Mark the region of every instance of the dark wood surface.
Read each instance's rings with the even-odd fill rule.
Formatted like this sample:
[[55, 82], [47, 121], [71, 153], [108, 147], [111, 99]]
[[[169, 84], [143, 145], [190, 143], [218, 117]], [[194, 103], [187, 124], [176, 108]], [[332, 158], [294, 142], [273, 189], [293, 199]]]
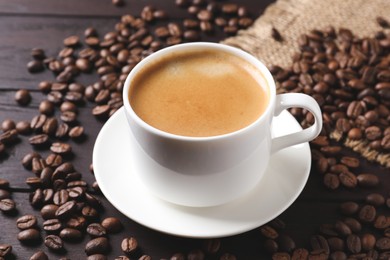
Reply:
[[[62, 47], [62, 40], [69, 35], [82, 35], [85, 28], [92, 26], [98, 29], [100, 35], [110, 31], [119, 20], [121, 15], [129, 13], [137, 16], [144, 5], [149, 4], [167, 11], [171, 20], [179, 20], [189, 15], [185, 11], [176, 7], [173, 0], [166, 1], [152, 0], [127, 0], [125, 7], [117, 8], [108, 0], [71, 0], [63, 1], [41, 0], [0, 0], [0, 122], [8, 118], [15, 120], [29, 120], [38, 113], [38, 104], [45, 98], [36, 87], [41, 80], [53, 80], [53, 74], [47, 71], [33, 75], [26, 70], [26, 63], [31, 59], [30, 52], [33, 47], [43, 48], [48, 55], [55, 55]], [[25, 179], [33, 174], [24, 169], [20, 162], [23, 156], [32, 150], [26, 137], [22, 136], [17, 144], [7, 148], [6, 155], [0, 158], [0, 177], [10, 181], [13, 199], [16, 200], [18, 212], [12, 216], [0, 214], [0, 243], [7, 243], [13, 245], [13, 259], [27, 259], [39, 249], [44, 250], [53, 260], [65, 256], [71, 259], [85, 259], [84, 247], [89, 239], [86, 235], [81, 242], [75, 244], [65, 243], [66, 251], [63, 255], [49, 251], [42, 243], [32, 246], [22, 245], [16, 238], [18, 231], [14, 221], [24, 214], [39, 215], [39, 212], [31, 207], [29, 201], [30, 188], [25, 184]], [[279, 217], [288, 224], [284, 231], [296, 241], [298, 247], [310, 248], [309, 243], [310, 236], [317, 233], [321, 223], [332, 223], [341, 217], [338, 209], [339, 203], [351, 199], [362, 202], [367, 194], [374, 191], [367, 189], [330, 191], [324, 188], [321, 181], [322, 177], [313, 166], [308, 183], [296, 202]], [[102, 195], [98, 195], [104, 205], [102, 217], [113, 216], [120, 218], [125, 227], [121, 233], [109, 237], [112, 248], [108, 256], [110, 260], [121, 254], [120, 243], [124, 237], [133, 236], [138, 239], [142, 254], [148, 254], [154, 259], [168, 258], [176, 252], [187, 254], [190, 250], [202, 248], [204, 240], [183, 238], [163, 234], [142, 226], [127, 218], [115, 209]], [[87, 103], [80, 111], [79, 118], [87, 134], [86, 140], [81, 143], [69, 141], [73, 147], [75, 156], [72, 160], [77, 170], [90, 185], [94, 182], [94, 177], [89, 172], [94, 141], [103, 123], [95, 119], [91, 114], [92, 104]], [[218, 259], [221, 254], [226, 252], [234, 254], [238, 259], [266, 259], [271, 258], [262, 247], [263, 238], [257, 228], [246, 233], [222, 239], [222, 246], [218, 254], [209, 258]], [[388, 195], [390, 181], [388, 171], [361, 158], [361, 166], [358, 171], [363, 172], [375, 171], [383, 183], [375, 191]], [[249, 8], [256, 18], [273, 0], [246, 0], [239, 3]], [[20, 88], [30, 89], [32, 94], [32, 102], [26, 107], [19, 107], [14, 100], [15, 91]], [[93, 75], [84, 75], [77, 80], [84, 84], [93, 83], [97, 78]], [[218, 34], [201, 39], [207, 41], [219, 41], [225, 36]], [[343, 154], [352, 154], [352, 151], [344, 150]], [[42, 218], [38, 222], [42, 225]], [[156, 218], [160, 217], [157, 211]], [[42, 152], [45, 156], [48, 152]]]

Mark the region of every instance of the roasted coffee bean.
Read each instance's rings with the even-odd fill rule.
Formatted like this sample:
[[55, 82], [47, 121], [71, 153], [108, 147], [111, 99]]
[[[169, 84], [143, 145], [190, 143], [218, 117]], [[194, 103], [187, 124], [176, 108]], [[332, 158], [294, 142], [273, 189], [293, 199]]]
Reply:
[[334, 225], [334, 229], [342, 236], [347, 236], [351, 234], [352, 234], [352, 232], [349, 226], [344, 223], [345, 222], [340, 221], [336, 221]]
[[66, 137], [68, 135], [69, 127], [66, 123], [60, 123], [56, 131], [55, 136], [60, 139]]
[[40, 240], [40, 234], [38, 230], [33, 228], [31, 229], [27, 229], [19, 232], [17, 236], [17, 239], [20, 241], [25, 243], [32, 242]]
[[72, 149], [72, 147], [68, 144], [66, 143], [56, 142], [51, 144], [50, 150], [54, 153], [64, 155], [62, 154], [67, 154], [71, 153]]
[[193, 249], [195, 250], [191, 250], [187, 255], [187, 259], [190, 260], [203, 260], [205, 256], [202, 250], [198, 249]]
[[42, 207], [43, 203], [44, 197], [42, 189], [38, 188], [32, 193], [30, 193], [30, 198], [29, 196], [30, 203], [33, 207], [38, 209]]
[[366, 251], [372, 250], [375, 246], [376, 242], [376, 239], [374, 235], [367, 233], [366, 233], [361, 236], [361, 245], [363, 250]]
[[78, 200], [82, 199], [85, 195], [85, 192], [83, 188], [81, 187], [75, 187], [68, 189], [69, 196], [71, 199]]
[[81, 126], [76, 126], [71, 129], [70, 129], [69, 133], [69, 137], [73, 139], [79, 139], [83, 136], [84, 132], [84, 128]]
[[63, 160], [61, 155], [57, 154], [49, 154], [46, 159], [45, 161], [47, 166], [53, 167], [57, 167], [62, 164]]
[[0, 189], [0, 200], [8, 198], [12, 197], [11, 196], [10, 192], [4, 189]]
[[359, 204], [355, 203], [357, 202], [350, 201], [348, 201], [341, 204], [340, 205], [340, 210], [343, 215], [345, 215], [349, 216], [355, 214], [359, 209]]
[[292, 260], [296, 260], [307, 259], [309, 255], [309, 254], [308, 250], [303, 248], [298, 248], [294, 250], [291, 257]]
[[18, 133], [19, 134], [23, 135], [27, 135], [31, 133], [31, 131], [30, 122], [26, 121], [19, 121], [16, 125], [16, 129]]
[[29, 104], [31, 100], [31, 96], [29, 91], [25, 89], [19, 89], [15, 94], [15, 101], [20, 105], [25, 106]]
[[41, 131], [47, 119], [46, 115], [42, 114], [35, 116], [31, 121], [30, 125], [31, 129], [37, 132]]
[[[43, 168], [40, 174], [40, 176], [41, 182], [43, 187], [50, 187], [52, 183], [51, 181], [53, 173], [53, 172], [52, 168], [48, 167], [44, 167], [46, 168]], [[51, 196], [50, 200], [52, 199], [53, 195], [52, 193]]]
[[31, 152], [27, 154], [22, 158], [22, 162], [21, 160], [23, 166], [27, 169], [31, 169], [32, 167], [32, 163], [34, 158], [38, 158], [37, 159], [41, 157], [37, 152]]
[[62, 228], [62, 222], [61, 224], [60, 220], [53, 218], [55, 219], [48, 219], [44, 221], [42, 225], [44, 230], [49, 233], [55, 233], [59, 232]]
[[367, 174], [359, 174], [357, 177], [357, 179], [359, 186], [364, 187], [375, 187], [379, 185], [379, 179], [376, 175], [372, 174], [371, 174], [365, 173]]
[[55, 108], [54, 104], [51, 102], [47, 100], [45, 100], [41, 102], [39, 106], [39, 111], [41, 114], [45, 114], [45, 115], [49, 116], [53, 114], [54, 114]]
[[108, 233], [116, 233], [120, 232], [123, 228], [123, 226], [121, 222], [118, 218], [112, 217], [107, 217], [109, 218], [105, 218], [101, 223], [102, 226], [106, 229]]
[[277, 238], [276, 240], [279, 246], [279, 249], [282, 251], [291, 253], [295, 248], [296, 247], [295, 242], [291, 237], [285, 234], [280, 234]]
[[40, 60], [32, 60], [27, 63], [27, 68], [30, 73], [35, 73], [40, 72], [44, 70], [44, 63]]
[[389, 250], [390, 250], [390, 238], [388, 237], [383, 237], [379, 238], [376, 242], [376, 244], [375, 244], [378, 249], [382, 251]]
[[78, 241], [82, 238], [82, 234], [79, 230], [71, 228], [65, 228], [61, 230], [59, 234], [60, 238], [61, 238], [66, 241], [75, 242], [73, 241]]
[[384, 205], [385, 203], [385, 199], [381, 194], [375, 193], [371, 193], [366, 196], [366, 203], [367, 203], [374, 206], [374, 207], [378, 207]]
[[5, 257], [5, 258], [11, 255], [12, 250], [12, 246], [8, 244], [0, 244], [0, 257]]
[[49, 139], [48, 135], [46, 134], [38, 134], [40, 135], [31, 136], [33, 137], [29, 138], [29, 143], [34, 146], [42, 146], [48, 143]]
[[57, 251], [63, 249], [63, 243], [62, 239], [59, 236], [55, 235], [49, 235], [45, 237], [44, 242], [45, 246], [50, 249], [53, 250]]
[[72, 228], [78, 229], [79, 230], [83, 230], [85, 227], [87, 223], [87, 220], [82, 216], [76, 216], [72, 217], [66, 222], [66, 226]]
[[37, 224], [37, 218], [33, 215], [24, 215], [16, 220], [16, 224], [19, 229], [23, 230], [35, 227]]
[[43, 219], [48, 220], [46, 219], [51, 219], [56, 218], [56, 211], [57, 211], [59, 207], [57, 205], [53, 204], [48, 204], [44, 206], [43, 206], [40, 212]]
[[109, 251], [110, 247], [108, 240], [104, 237], [100, 237], [93, 239], [88, 242], [85, 247], [85, 252], [87, 255], [100, 254], [105, 254]]
[[[230, 253], [225, 253], [218, 259], [223, 260], [236, 260], [237, 258], [236, 256]], [[196, 259], [200, 259], [198, 258], [193, 258]], [[202, 259], [204, 258], [199, 258]]]
[[69, 195], [67, 190], [60, 190], [56, 192], [55, 191], [53, 198], [53, 202], [54, 204], [59, 206], [64, 204], [65, 203], [69, 200]]
[[8, 198], [6, 198], [1, 200], [0, 201], [0, 211], [1, 211], [5, 213], [13, 212], [16, 208], [16, 204], [15, 203], [12, 199]]
[[27, 177], [25, 183], [28, 185], [32, 188], [34, 189], [41, 188], [42, 186], [42, 180], [38, 177]]
[[335, 174], [328, 173], [324, 175], [323, 182], [326, 187], [332, 190], [333, 190], [337, 189], [340, 185], [340, 181], [338, 176]]
[[48, 189], [44, 189], [42, 193], [43, 193], [43, 202], [44, 204], [48, 204], [52, 202], [52, 200], [54, 193], [53, 189], [49, 188]]
[[206, 252], [210, 254], [215, 254], [219, 251], [221, 244], [221, 240], [219, 239], [208, 239], [204, 241], [203, 247]]
[[384, 215], [380, 215], [375, 219], [374, 226], [375, 228], [380, 229], [385, 229], [389, 227], [390, 227], [390, 217], [388, 217]]
[[348, 236], [346, 240], [347, 247], [350, 252], [356, 254], [356, 253], [360, 253], [361, 249], [361, 242], [360, 237], [354, 234], [352, 234]]
[[90, 206], [86, 206], [82, 208], [81, 212], [83, 216], [89, 219], [96, 219], [99, 215], [99, 213], [92, 207]]
[[30, 257], [30, 260], [49, 260], [48, 256], [41, 250], [39, 250]]
[[87, 230], [86, 228], [87, 233], [93, 237], [97, 237], [106, 236], [107, 233], [106, 230], [103, 226], [98, 223], [93, 223], [89, 225], [88, 224]]
[[291, 258], [289, 254], [284, 252], [276, 252], [278, 253], [274, 253], [272, 256], [272, 260], [290, 260]]
[[279, 235], [277, 231], [275, 229], [268, 225], [263, 225], [265, 226], [260, 227], [260, 231], [263, 236], [270, 239], [276, 239]]
[[363, 222], [373, 222], [376, 216], [376, 211], [375, 207], [374, 207], [370, 205], [365, 205], [360, 209], [359, 214], [359, 219]]
[[5, 132], [16, 128], [16, 126], [14, 121], [10, 119], [5, 119], [1, 124], [1, 128], [3, 132]]
[[65, 111], [61, 113], [60, 118], [64, 123], [66, 123], [70, 124], [75, 123], [77, 118], [77, 114], [75, 112], [69, 111]]
[[356, 176], [352, 173], [348, 171], [347, 172], [343, 172], [339, 174], [340, 183], [347, 188], [355, 188], [357, 185], [357, 181], [358, 183]]
[[9, 187], [9, 181], [5, 179], [1, 178], [0, 179], [0, 189], [8, 189]]
[[51, 87], [52, 83], [48, 81], [41, 81], [38, 85], [39, 90], [44, 93], [48, 93], [51, 89]]
[[345, 259], [346, 260], [347, 258], [347, 254], [345, 252], [341, 251], [335, 251], [330, 255], [330, 259], [333, 260], [341, 260]]
[[343, 157], [342, 157], [340, 161], [342, 161], [340, 162], [350, 168], [355, 168], [359, 167], [360, 163], [360, 162], [357, 158], [345, 156]]
[[331, 237], [327, 239], [328, 244], [331, 251], [343, 251], [344, 249], [344, 240], [340, 239], [342, 238], [335, 237]]
[[101, 254], [94, 254], [89, 256], [85, 259], [90, 260], [106, 260], [107, 258], [105, 255]]
[[185, 255], [182, 253], [176, 253], [172, 255], [170, 259], [173, 260], [182, 260], [186, 259]]
[[321, 250], [328, 254], [330, 253], [329, 245], [325, 237], [319, 235], [315, 235], [310, 238], [310, 243], [313, 250]]
[[55, 216], [59, 218], [64, 219], [71, 216], [76, 211], [77, 207], [77, 206], [75, 201], [67, 201], [59, 207], [58, 208], [55, 213]]
[[357, 233], [359, 233], [362, 229], [362, 227], [359, 221], [358, 221], [354, 218], [345, 218], [343, 222], [350, 228], [352, 232]]
[[127, 237], [129, 238], [125, 238], [122, 240], [121, 247], [122, 251], [127, 254], [130, 254], [134, 252], [138, 249], [138, 244], [137, 240], [133, 237]]
[[4, 132], [5, 133], [0, 134], [0, 143], [4, 144], [5, 145], [10, 145], [15, 143], [18, 139], [18, 134], [17, 130], [13, 129], [9, 130]]

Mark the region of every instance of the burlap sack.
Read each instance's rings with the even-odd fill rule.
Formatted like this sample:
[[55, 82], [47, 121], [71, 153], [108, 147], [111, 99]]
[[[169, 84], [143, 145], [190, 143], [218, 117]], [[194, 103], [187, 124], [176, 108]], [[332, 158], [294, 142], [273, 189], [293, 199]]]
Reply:
[[[274, 4], [270, 5], [265, 11], [263, 15], [256, 20], [253, 26], [246, 30], [240, 31], [237, 36], [226, 39], [223, 43], [235, 46], [245, 50], [257, 57], [268, 66], [273, 65], [279, 65], [286, 68], [291, 66], [291, 58], [294, 53], [298, 51], [297, 39], [301, 34], [306, 33], [313, 29], [321, 29], [331, 25], [337, 28], [341, 27], [351, 29], [355, 35], [360, 37], [369, 36], [373, 36], [375, 32], [381, 29], [376, 21], [376, 17], [381, 16], [390, 19], [390, 0], [279, 0]], [[390, 168], [390, 153], [379, 153], [369, 148], [367, 142], [355, 141], [347, 139], [344, 144], [358, 152], [368, 159], [376, 161], [385, 166]], [[277, 28], [281, 33], [283, 37], [283, 42], [277, 42], [271, 36], [272, 27]], [[331, 135], [331, 138], [337, 138], [337, 136]]]

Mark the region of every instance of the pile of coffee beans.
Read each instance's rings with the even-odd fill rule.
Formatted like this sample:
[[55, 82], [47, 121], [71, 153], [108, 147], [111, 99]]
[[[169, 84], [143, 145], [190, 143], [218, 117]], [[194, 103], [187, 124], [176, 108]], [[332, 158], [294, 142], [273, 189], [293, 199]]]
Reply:
[[[271, 67], [272, 72], [280, 87], [288, 92], [302, 92], [313, 96], [322, 108], [323, 116], [323, 131], [318, 141], [312, 142], [320, 147], [320, 153], [327, 155], [333, 155], [338, 153], [339, 148], [330, 146], [326, 136], [339, 141], [345, 141], [347, 146], [352, 147], [369, 159], [375, 160], [389, 168], [390, 138], [390, 73], [388, 56], [390, 52], [390, 36], [380, 30], [374, 37], [360, 38], [356, 37], [350, 30], [343, 28], [337, 30], [331, 26], [323, 30], [314, 30], [300, 37], [298, 42], [300, 51], [294, 55], [291, 68], [285, 69], [275, 66]], [[303, 126], [307, 126], [313, 123], [313, 116], [302, 109], [294, 109], [290, 112], [298, 118]], [[382, 157], [381, 154], [388, 154]]]
[[[42, 48], [32, 48], [31, 53], [32, 60], [27, 63], [27, 70], [31, 73], [38, 73], [44, 70], [52, 71], [55, 79], [39, 82], [38, 89], [47, 97], [39, 103], [37, 114], [29, 121], [22, 121], [15, 123], [12, 119], [3, 120], [1, 127], [3, 132], [0, 136], [0, 156], [5, 153], [7, 146], [17, 144], [21, 136], [28, 136], [27, 140], [33, 150], [25, 155], [20, 163], [33, 174], [24, 181], [31, 189], [29, 200], [32, 207], [40, 212], [39, 216], [29, 214], [17, 217], [16, 225], [19, 230], [18, 239], [23, 245], [37, 245], [42, 243], [53, 253], [63, 254], [67, 249], [67, 242], [81, 242], [85, 236], [91, 237], [84, 247], [88, 259], [105, 259], [111, 248], [109, 236], [122, 231], [123, 227], [119, 219], [111, 216], [101, 220], [102, 204], [95, 194], [100, 191], [96, 182], [92, 184], [92, 189], [83, 179], [82, 173], [78, 172], [70, 161], [74, 156], [72, 146], [68, 143], [70, 139], [81, 143], [87, 134], [78, 118], [79, 112], [88, 102], [94, 104], [91, 114], [104, 121], [122, 106], [122, 91], [125, 79], [135, 65], [150, 54], [162, 48], [180, 43], [201, 40], [202, 36], [217, 33], [233, 35], [240, 29], [245, 29], [254, 22], [246, 7], [234, 3], [200, 0], [175, 0], [176, 7], [186, 9], [192, 18], [173, 22], [168, 20], [166, 12], [148, 5], [143, 8], [139, 16], [123, 15], [112, 31], [100, 36], [95, 28], [86, 28], [83, 36], [73, 35], [67, 37], [62, 41], [63, 47], [55, 56], [47, 56]], [[202, 259], [207, 255], [215, 255], [219, 252], [221, 241], [216, 240], [205, 240], [204, 248], [190, 251], [186, 254], [175, 253], [170, 259]], [[136, 257], [140, 259], [152, 259], [147, 255], [143, 255], [136, 237], [124, 237], [120, 246], [124, 254], [115, 259], [128, 259]], [[11, 198], [8, 190], [9, 184], [6, 180], [0, 180], [0, 211], [9, 214], [15, 211], [15, 203]], [[21, 106], [28, 106], [32, 98], [29, 90], [21, 89], [14, 94], [15, 102]], [[77, 82], [77, 77], [82, 73], [98, 75], [99, 80], [86, 86]], [[0, 244], [0, 258], [11, 254], [12, 245]], [[48, 259], [47, 253], [40, 249], [29, 259]], [[235, 259], [234, 255], [227, 253], [221, 255], [221, 259]], [[117, 6], [125, 5], [123, 0], [113, 0], [112, 3]], [[93, 174], [92, 164], [90, 168]]]
[[[374, 37], [358, 38], [349, 29], [328, 27], [323, 30], [315, 29], [299, 37], [298, 43], [300, 51], [294, 55], [292, 67], [285, 69], [274, 65], [271, 70], [282, 92], [301, 92], [313, 96], [319, 104], [323, 113], [323, 129], [319, 137], [312, 141], [312, 156], [316, 170], [322, 177], [324, 186], [330, 190], [364, 188], [376, 189], [380, 184], [378, 174], [372, 173], [360, 172], [360, 160], [358, 155], [347, 156], [342, 155], [343, 145], [350, 147], [367, 158], [389, 167], [390, 137], [390, 63], [388, 57], [390, 53], [390, 35], [380, 30]], [[365, 201], [347, 201], [340, 204], [341, 219], [333, 223], [320, 225], [319, 232], [310, 238], [310, 249], [296, 247], [292, 239], [283, 237], [282, 228], [272, 222], [260, 228], [261, 233], [266, 239], [264, 243], [265, 249], [272, 254], [272, 259], [390, 259], [390, 218], [389, 214], [390, 202], [389, 194], [370, 193], [366, 196]], [[291, 111], [304, 128], [310, 126], [314, 119], [308, 111], [294, 107]], [[378, 23], [382, 25], [388, 24], [384, 18], [377, 18]]]

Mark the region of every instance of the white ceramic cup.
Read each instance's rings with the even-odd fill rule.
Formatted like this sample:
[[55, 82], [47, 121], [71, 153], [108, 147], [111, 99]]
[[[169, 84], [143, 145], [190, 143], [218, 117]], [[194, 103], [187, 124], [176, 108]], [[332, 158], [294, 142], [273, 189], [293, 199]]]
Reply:
[[[320, 133], [322, 124], [322, 117], [320, 109], [316, 101], [308, 95], [294, 93], [276, 95], [276, 89], [274, 80], [268, 69], [257, 59], [251, 55], [239, 49], [221, 44], [220, 43], [187, 43], [165, 48], [145, 58], [133, 68], [126, 80], [123, 92], [124, 108], [132, 138], [131, 147], [132, 169], [151, 192], [162, 199], [180, 205], [196, 207], [214, 206], [223, 204], [233, 200], [248, 192], [257, 185], [266, 170], [271, 154], [286, 147], [312, 140]], [[131, 107], [128, 97], [131, 81], [144, 65], [167, 54], [197, 49], [205, 49], [226, 52], [242, 58], [257, 68], [269, 90], [269, 104], [265, 111], [255, 122], [244, 128], [234, 132], [218, 136], [202, 137], [190, 137], [176, 135], [162, 131], [151, 126], [138, 117]], [[306, 109], [312, 113], [315, 119], [314, 124], [307, 129], [281, 137], [271, 138], [271, 125], [273, 117], [278, 115], [281, 111], [291, 107], [298, 107]]]

